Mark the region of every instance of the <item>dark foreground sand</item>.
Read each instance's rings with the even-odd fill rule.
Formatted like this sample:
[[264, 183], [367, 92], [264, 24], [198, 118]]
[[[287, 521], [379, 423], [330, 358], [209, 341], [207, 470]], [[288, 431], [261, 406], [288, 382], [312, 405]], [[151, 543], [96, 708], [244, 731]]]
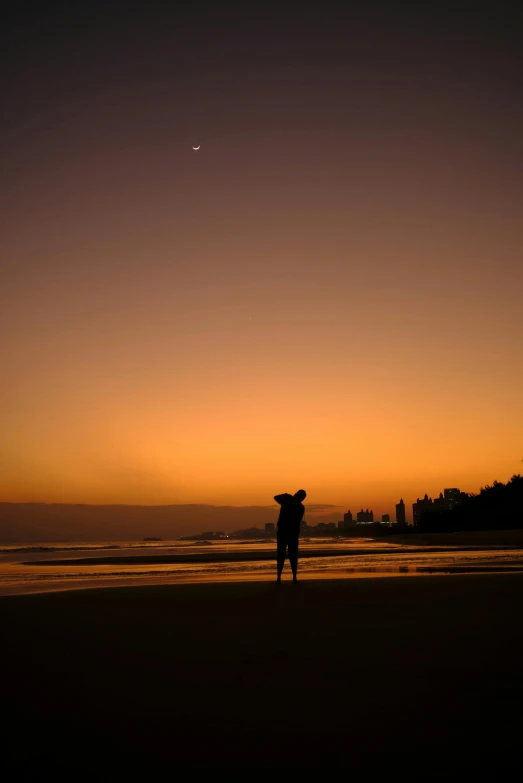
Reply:
[[521, 760], [523, 635], [521, 624], [523, 574], [315, 581], [296, 584], [240, 583], [97, 590], [1, 598], [0, 603], [2, 638], [2, 712], [9, 724], [2, 737], [1, 765], [9, 770], [8, 780], [161, 780], [223, 772], [248, 774], [251, 779], [297, 768], [301, 778], [357, 773], [360, 780], [399, 772], [403, 780], [489, 778], [516, 774]]

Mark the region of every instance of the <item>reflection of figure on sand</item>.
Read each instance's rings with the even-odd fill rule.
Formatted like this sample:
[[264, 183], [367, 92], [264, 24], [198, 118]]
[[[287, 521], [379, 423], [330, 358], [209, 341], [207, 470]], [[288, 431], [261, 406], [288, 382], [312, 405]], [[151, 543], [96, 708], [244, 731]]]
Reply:
[[301, 522], [305, 511], [302, 501], [306, 498], [306, 492], [300, 489], [293, 495], [286, 493], [275, 496], [274, 500], [281, 506], [277, 528], [277, 584], [281, 584], [281, 576], [287, 551], [293, 575], [293, 582], [297, 583], [298, 549], [298, 542]]

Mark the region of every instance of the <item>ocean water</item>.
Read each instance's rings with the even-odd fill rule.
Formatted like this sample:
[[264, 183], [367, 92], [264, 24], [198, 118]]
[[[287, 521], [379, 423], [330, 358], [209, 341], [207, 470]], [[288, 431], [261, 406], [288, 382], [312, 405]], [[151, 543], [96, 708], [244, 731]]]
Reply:
[[[4, 595], [102, 587], [219, 581], [272, 581], [275, 577], [275, 541], [240, 541], [192, 542], [178, 541], [152, 542], [45, 543], [0, 545], [0, 595]], [[358, 538], [354, 539], [303, 539], [300, 544], [299, 574], [303, 579], [320, 578], [360, 578], [372, 576], [420, 576], [432, 573], [462, 573], [523, 571], [523, 549], [507, 547], [415, 546]], [[287, 563], [282, 579], [291, 579], [290, 569]]]

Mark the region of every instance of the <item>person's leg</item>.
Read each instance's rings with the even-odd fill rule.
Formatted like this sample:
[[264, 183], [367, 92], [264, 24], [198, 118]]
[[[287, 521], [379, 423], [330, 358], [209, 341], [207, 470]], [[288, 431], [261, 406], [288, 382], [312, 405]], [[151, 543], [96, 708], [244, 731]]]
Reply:
[[298, 537], [294, 537], [290, 539], [288, 545], [289, 559], [293, 575], [293, 581], [296, 582], [297, 580], [298, 556], [298, 543], [299, 541]]
[[280, 583], [281, 579], [281, 575], [284, 565], [286, 554], [286, 550], [287, 544], [286, 540], [283, 535], [279, 534], [277, 537], [277, 583]]

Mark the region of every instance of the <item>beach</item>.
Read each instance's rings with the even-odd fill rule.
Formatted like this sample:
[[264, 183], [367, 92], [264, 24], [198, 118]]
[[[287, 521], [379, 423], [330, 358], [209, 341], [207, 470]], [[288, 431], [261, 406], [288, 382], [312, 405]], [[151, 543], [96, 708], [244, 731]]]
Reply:
[[388, 578], [304, 580], [297, 585], [262, 582], [215, 583], [84, 590], [0, 598], [0, 620], [3, 633], [3, 711], [10, 719], [1, 763], [16, 780], [78, 779], [84, 774], [112, 780], [138, 773], [154, 777], [165, 774], [299, 771], [300, 775], [328, 772], [399, 772], [405, 779], [445, 775], [458, 778], [487, 771], [514, 772], [520, 763], [523, 634], [519, 617], [523, 591], [523, 574], [500, 574], [429, 576], [416, 579]]

